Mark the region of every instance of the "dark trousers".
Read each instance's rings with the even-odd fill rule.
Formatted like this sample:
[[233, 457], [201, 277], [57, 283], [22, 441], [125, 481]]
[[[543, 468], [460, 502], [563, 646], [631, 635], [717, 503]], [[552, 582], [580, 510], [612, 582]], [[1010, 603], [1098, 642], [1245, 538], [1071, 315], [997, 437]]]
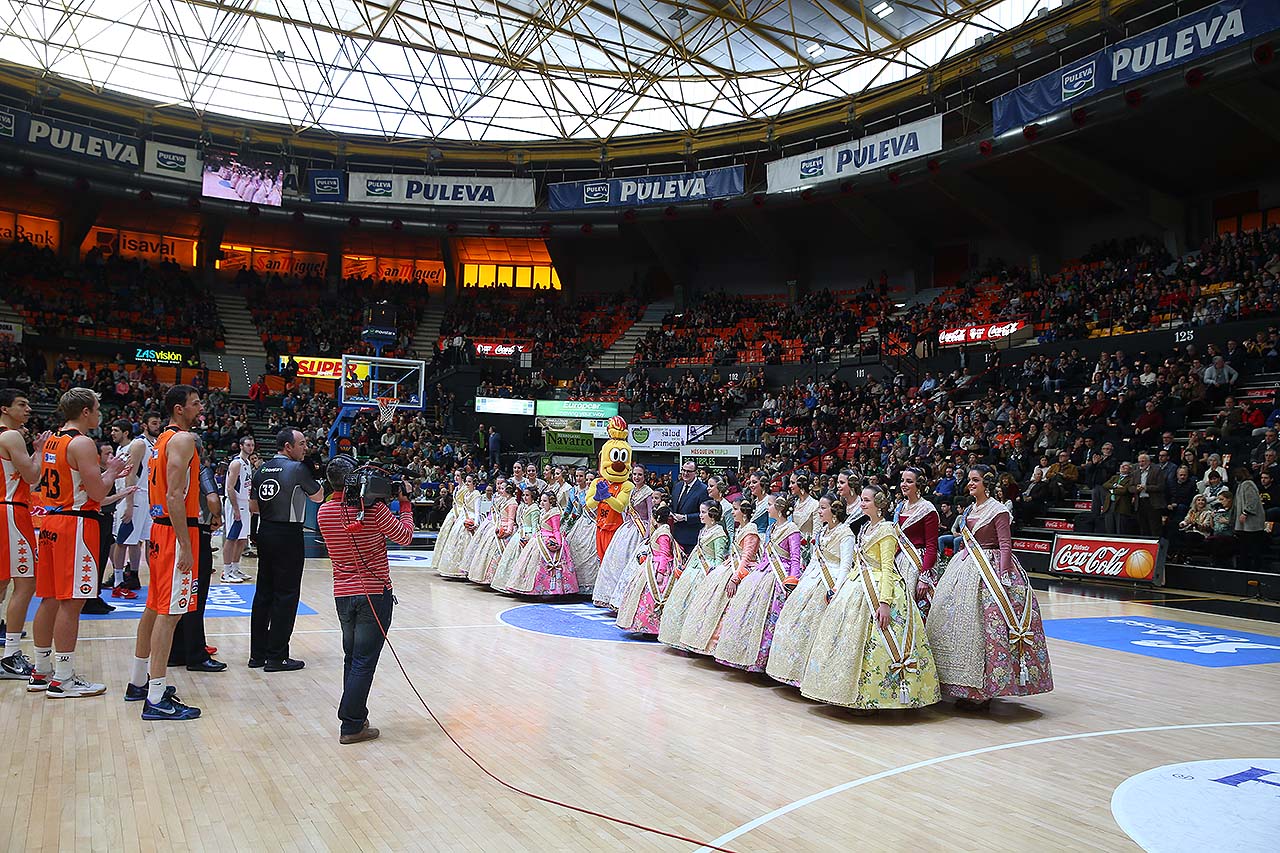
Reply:
[[1265, 531], [1245, 531], [1237, 530], [1235, 534], [1239, 545], [1236, 561], [1236, 567], [1241, 570], [1254, 571], [1269, 571], [1267, 564], [1267, 553], [1270, 546], [1269, 537]]
[[1156, 537], [1160, 536], [1162, 531], [1162, 510], [1152, 507], [1150, 499], [1137, 499], [1137, 512], [1138, 530], [1140, 535]]
[[200, 530], [197, 570], [198, 583], [197, 610], [182, 615], [176, 626], [168, 665], [198, 665], [210, 658], [206, 650], [207, 642], [204, 623], [204, 616], [213, 569], [213, 553], [211, 543], [211, 530], [201, 525]]
[[296, 620], [304, 562], [304, 547], [302, 525], [261, 521], [257, 537], [258, 565], [255, 594], [251, 611], [250, 658], [258, 660], [283, 660], [289, 657], [289, 642]]
[[1137, 532], [1137, 519], [1132, 515], [1110, 511], [1105, 516], [1105, 532], [1110, 534], [1123, 535], [1131, 535]]
[[368, 718], [367, 701], [382, 648], [392, 620], [393, 600], [391, 590], [377, 594], [335, 597], [336, 609], [342, 632], [344, 656], [344, 686], [338, 714], [341, 724], [341, 734], [355, 734], [362, 730]]

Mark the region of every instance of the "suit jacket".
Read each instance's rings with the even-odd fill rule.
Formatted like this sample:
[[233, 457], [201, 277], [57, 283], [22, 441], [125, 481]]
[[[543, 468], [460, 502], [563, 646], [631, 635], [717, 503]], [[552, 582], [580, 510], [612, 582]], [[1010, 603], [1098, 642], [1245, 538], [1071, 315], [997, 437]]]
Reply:
[[1135, 509], [1146, 501], [1150, 501], [1149, 508], [1157, 510], [1166, 510], [1166, 482], [1164, 473], [1153, 463], [1148, 469], [1147, 478], [1147, 498], [1138, 498], [1142, 474], [1141, 470], [1135, 468], [1130, 477], [1129, 491], [1133, 497]]
[[710, 498], [706, 486], [700, 479], [695, 479], [693, 483], [687, 486], [681, 479], [673, 486], [671, 512], [688, 516], [687, 521], [671, 523], [672, 536], [685, 552], [689, 553], [696, 544], [702, 525], [699, 516], [699, 506]]

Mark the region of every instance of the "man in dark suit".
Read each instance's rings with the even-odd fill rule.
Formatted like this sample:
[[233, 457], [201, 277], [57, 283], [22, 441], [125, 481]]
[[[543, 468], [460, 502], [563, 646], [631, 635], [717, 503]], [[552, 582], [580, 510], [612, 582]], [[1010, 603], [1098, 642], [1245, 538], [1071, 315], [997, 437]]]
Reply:
[[699, 506], [709, 498], [706, 485], [698, 478], [696, 465], [692, 460], [684, 462], [681, 467], [680, 478], [673, 488], [671, 508], [672, 512], [672, 535], [687, 555], [696, 544], [702, 524], [699, 515]]
[[1167, 508], [1165, 474], [1152, 463], [1149, 453], [1143, 452], [1138, 455], [1138, 467], [1129, 486], [1129, 490], [1133, 498], [1139, 533], [1144, 536], [1160, 536], [1164, 522], [1163, 516]]

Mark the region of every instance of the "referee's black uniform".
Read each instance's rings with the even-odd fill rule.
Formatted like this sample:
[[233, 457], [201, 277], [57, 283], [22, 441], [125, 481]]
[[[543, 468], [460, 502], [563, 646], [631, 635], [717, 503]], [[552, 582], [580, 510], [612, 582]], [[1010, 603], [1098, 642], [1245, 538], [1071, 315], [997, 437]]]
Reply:
[[[278, 439], [281, 451], [257, 470], [252, 478], [251, 497], [256, 502], [259, 525], [257, 534], [258, 564], [255, 594], [251, 611], [250, 667], [265, 666], [266, 671], [282, 671], [302, 668], [303, 663], [289, 658], [289, 643], [296, 619], [304, 561], [303, 525], [306, 501], [322, 496], [322, 489], [307, 465], [286, 455], [295, 447], [305, 448], [305, 440], [297, 430], [283, 430]], [[291, 434], [293, 439], [285, 441], [286, 434]]]

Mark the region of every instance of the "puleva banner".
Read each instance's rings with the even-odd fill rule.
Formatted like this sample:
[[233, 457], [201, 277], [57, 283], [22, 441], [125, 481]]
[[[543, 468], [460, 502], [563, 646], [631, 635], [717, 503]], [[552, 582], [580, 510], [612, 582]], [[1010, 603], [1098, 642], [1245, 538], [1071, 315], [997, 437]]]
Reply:
[[744, 166], [733, 166], [693, 172], [571, 182], [548, 185], [549, 206], [551, 210], [571, 210], [595, 207], [622, 207], [702, 201], [741, 195], [744, 189]]
[[346, 199], [346, 173], [340, 170], [307, 169], [307, 186], [311, 202], [340, 202]]
[[27, 122], [25, 135], [19, 138], [20, 142], [32, 148], [47, 150], [54, 153], [135, 170], [142, 165], [142, 147], [138, 138], [113, 133], [87, 126], [48, 117], [30, 116]]
[[195, 149], [160, 143], [148, 139], [145, 144], [143, 171], [148, 174], [158, 175], [196, 183], [202, 181], [202, 163], [199, 152]]
[[897, 164], [920, 156], [938, 152], [942, 147], [942, 116], [937, 115], [840, 145], [833, 146], [810, 153], [788, 157], [767, 164], [767, 186], [769, 193], [796, 190], [825, 182], [837, 180]]
[[460, 206], [490, 208], [516, 208], [531, 209], [535, 207], [535, 183], [533, 179], [513, 178], [472, 178], [448, 176], [409, 175], [353, 172], [348, 174], [348, 201], [354, 202], [395, 204], [421, 206]]
[[1280, 28], [1280, 4], [1273, 0], [1225, 0], [1105, 48], [996, 98], [993, 102], [993, 123], [997, 135], [1018, 129], [1040, 118], [1077, 105], [1090, 97], [1145, 77], [1200, 60], [1220, 51], [1262, 36]]

